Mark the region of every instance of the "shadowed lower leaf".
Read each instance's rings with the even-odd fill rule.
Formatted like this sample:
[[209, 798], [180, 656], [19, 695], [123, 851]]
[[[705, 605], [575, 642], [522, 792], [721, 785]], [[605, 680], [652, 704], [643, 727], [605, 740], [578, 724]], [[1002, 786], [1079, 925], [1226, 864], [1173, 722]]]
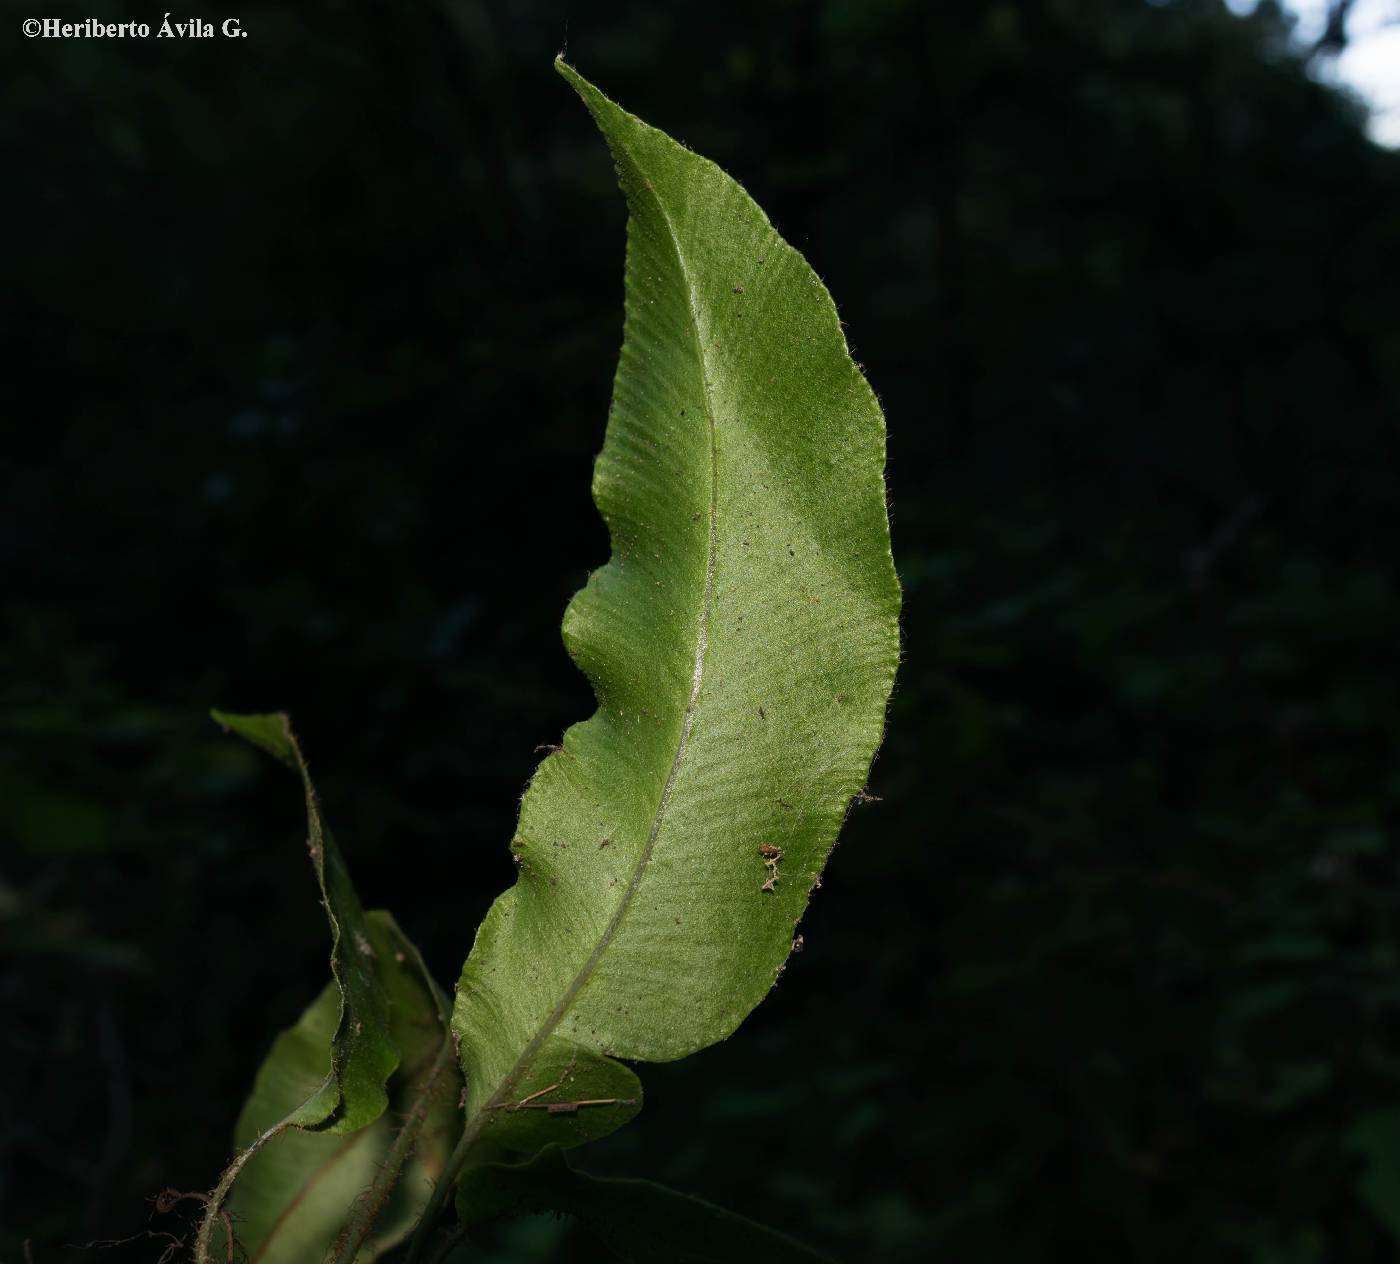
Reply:
[[[387, 913], [364, 912], [342, 856], [323, 820], [311, 775], [285, 715], [231, 715], [214, 711], [216, 721], [288, 764], [301, 778], [306, 804], [309, 850], [332, 934], [332, 982], [296, 1025], [280, 1037], [262, 1068], [236, 1128], [236, 1155], [212, 1194], [196, 1240], [195, 1259], [204, 1264], [228, 1249], [221, 1209], [227, 1201], [236, 1218], [235, 1237], [250, 1259], [272, 1264], [316, 1258], [333, 1244], [347, 1258], [369, 1259], [409, 1229], [429, 1194], [456, 1132], [457, 1076], [452, 1064], [445, 999], [427, 974], [419, 955]], [[385, 1117], [393, 1092], [399, 1118]]]
[[[390, 1109], [368, 1126], [352, 1134], [294, 1129], [272, 1138], [245, 1164], [229, 1199], [238, 1243], [251, 1262], [291, 1264], [324, 1259], [332, 1247], [343, 1248], [348, 1258], [369, 1262], [410, 1231], [441, 1173], [459, 1129], [460, 1082], [447, 1035], [445, 1001], [424, 973], [418, 955], [386, 912], [368, 912], [366, 926], [390, 1004], [391, 1032], [404, 1060], [388, 1084]], [[253, 1091], [239, 1119], [234, 1140], [242, 1149], [286, 1115], [326, 1073], [340, 999], [331, 984], [293, 1027], [280, 1036], [258, 1074]]]
[[584, 1222], [624, 1264], [748, 1264], [831, 1264], [828, 1258], [754, 1221], [650, 1181], [593, 1177], [573, 1169], [562, 1152], [552, 1146], [531, 1162], [519, 1165], [487, 1164], [469, 1171], [461, 1183], [457, 1198], [458, 1219], [467, 1227], [489, 1220], [548, 1212], [563, 1213]]
[[377, 1119], [387, 1105], [385, 1083], [400, 1061], [389, 1028], [388, 998], [375, 967], [375, 956], [365, 915], [341, 853], [323, 819], [311, 774], [285, 714], [237, 715], [214, 711], [213, 718], [225, 728], [267, 751], [299, 775], [305, 796], [308, 834], [307, 846], [321, 892], [332, 941], [331, 964], [339, 1006], [324, 1085], [288, 1114], [287, 1123], [298, 1127], [320, 1126], [337, 1133], [354, 1132]]

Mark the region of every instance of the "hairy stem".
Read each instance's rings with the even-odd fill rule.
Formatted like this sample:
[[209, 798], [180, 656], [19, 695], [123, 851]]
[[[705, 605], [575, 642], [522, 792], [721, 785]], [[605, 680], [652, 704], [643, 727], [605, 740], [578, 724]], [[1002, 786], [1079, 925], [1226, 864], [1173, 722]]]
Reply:
[[207, 1199], [195, 1243], [195, 1264], [213, 1264], [211, 1252], [215, 1224], [223, 1223], [229, 1239], [227, 1246], [230, 1255], [233, 1249], [232, 1231], [222, 1214], [223, 1206], [235, 1181], [245, 1165], [263, 1146], [292, 1125], [290, 1115], [262, 1133], [247, 1147], [237, 1155], [225, 1170], [216, 1186]]
[[487, 1109], [482, 1108], [468, 1121], [462, 1136], [449, 1159], [416, 1227], [404, 1264], [416, 1264], [426, 1245], [435, 1222], [441, 1215], [457, 1179], [467, 1165], [470, 1155], [489, 1117]]
[[338, 1238], [332, 1264], [353, 1264], [358, 1252], [371, 1233], [398, 1180], [404, 1164], [415, 1146], [445, 1073], [453, 1063], [455, 1048], [450, 1036], [444, 1040], [430, 1069], [422, 1090], [417, 1096], [372, 1184], [357, 1205], [346, 1227]]

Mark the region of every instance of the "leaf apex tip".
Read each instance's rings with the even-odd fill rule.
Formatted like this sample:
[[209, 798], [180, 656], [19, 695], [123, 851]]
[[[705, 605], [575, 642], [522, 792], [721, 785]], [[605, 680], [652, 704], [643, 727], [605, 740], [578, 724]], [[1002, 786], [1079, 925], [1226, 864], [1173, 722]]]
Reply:
[[601, 96], [597, 88], [576, 69], [566, 58], [565, 54], [562, 50], [554, 59], [554, 67], [557, 73], [567, 81], [591, 107], [591, 97]]
[[296, 768], [301, 761], [288, 714], [282, 711], [265, 713], [233, 713], [211, 707], [210, 715], [223, 731], [242, 738], [259, 747], [290, 767]]

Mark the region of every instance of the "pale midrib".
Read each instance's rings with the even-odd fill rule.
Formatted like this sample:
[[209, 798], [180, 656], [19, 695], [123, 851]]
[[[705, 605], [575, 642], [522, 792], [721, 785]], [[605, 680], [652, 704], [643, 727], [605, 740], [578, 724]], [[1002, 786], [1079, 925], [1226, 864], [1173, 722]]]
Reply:
[[589, 956], [555, 1006], [491, 1096], [467, 1125], [465, 1139], [476, 1136], [490, 1111], [505, 1105], [543, 1045], [558, 1027], [608, 949], [633, 902], [663, 826], [691, 734], [705, 668], [717, 553], [717, 503], [718, 469], [715, 419], [698, 317], [691, 300], [693, 289], [677, 235], [662, 202], [644, 178], [640, 185], [648, 189], [665, 227], [680, 271], [695, 354], [700, 367], [703, 400], [709, 436], [711, 485], [710, 489], [706, 567], [696, 639], [691, 684], [675, 754], [647, 838], [629, 882], [613, 914]]

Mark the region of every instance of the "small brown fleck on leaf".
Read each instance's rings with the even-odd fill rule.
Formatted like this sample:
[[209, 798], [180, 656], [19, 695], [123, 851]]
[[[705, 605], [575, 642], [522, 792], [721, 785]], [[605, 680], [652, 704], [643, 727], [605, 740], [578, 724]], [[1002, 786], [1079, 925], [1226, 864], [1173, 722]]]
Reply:
[[767, 843], [759, 845], [758, 851], [768, 871], [768, 877], [761, 887], [761, 891], [768, 892], [775, 892], [777, 882], [779, 878], [779, 863], [783, 856], [783, 848]]

